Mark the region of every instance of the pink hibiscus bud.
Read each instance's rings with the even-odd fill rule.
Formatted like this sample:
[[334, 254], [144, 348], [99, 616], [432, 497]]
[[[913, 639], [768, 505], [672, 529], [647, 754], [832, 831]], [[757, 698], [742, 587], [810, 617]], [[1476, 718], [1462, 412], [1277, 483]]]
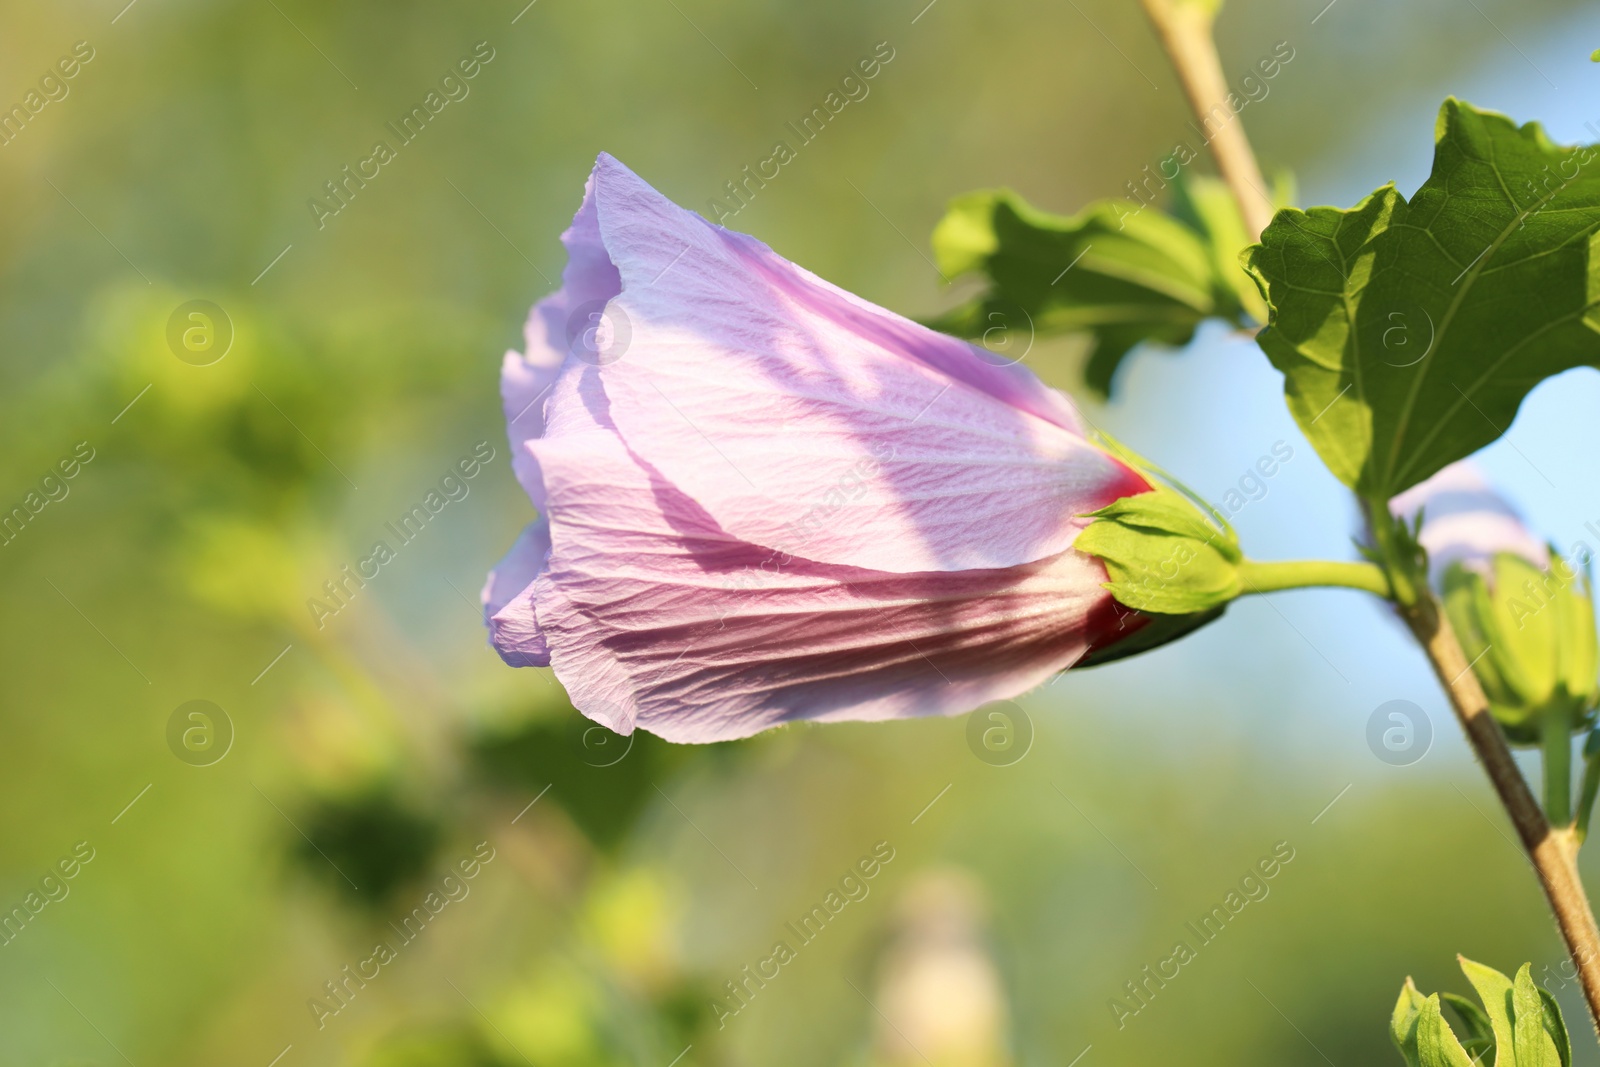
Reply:
[[1097, 511], [1157, 492], [1126, 454], [1089, 440], [1071, 403], [1020, 366], [1000, 366], [964, 341], [932, 331], [841, 290], [778, 256], [766, 246], [677, 207], [610, 156], [600, 156], [564, 244], [570, 254], [561, 289], [533, 307], [524, 352], [505, 355], [502, 390], [516, 476], [541, 514], [487, 580], [483, 601], [492, 644], [511, 666], [552, 665], [578, 710], [621, 734], [641, 727], [675, 742], [705, 742], [742, 737], [794, 720], [872, 720], [962, 712], [1025, 692], [1062, 670], [1169, 639], [1198, 621], [1123, 608], [1107, 588], [1107, 558], [1127, 574], [1126, 537], [1110, 537], [1100, 559], [1073, 548]]

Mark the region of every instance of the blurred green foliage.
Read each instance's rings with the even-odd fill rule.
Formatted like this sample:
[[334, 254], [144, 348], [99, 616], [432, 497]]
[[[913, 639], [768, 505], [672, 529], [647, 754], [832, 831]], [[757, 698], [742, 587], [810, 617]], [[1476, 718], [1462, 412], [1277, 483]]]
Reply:
[[[703, 204], [880, 39], [899, 50], [872, 88], [739, 217], [739, 224], [827, 278], [910, 314], [955, 304], [922, 253], [951, 194], [1006, 184], [1063, 211], [1110, 194], [1166, 150], [1181, 107], [1134, 5], [823, 3], [417, 3], [71, 0], [55, 5], [4, 4], [0, 100], [15, 101], [81, 39], [96, 51], [69, 86], [0, 151], [0, 502], [20, 502], [82, 441], [96, 456], [1, 549], [1, 900], [16, 902], [78, 840], [98, 858], [0, 953], [0, 1063], [220, 1065], [702, 1065], [890, 1062], [874, 984], [889, 912], [921, 869], [958, 865], [984, 888], [1014, 1063], [1067, 1062], [1092, 1042], [1096, 1062], [1274, 1063], [1312, 1057], [1297, 1029], [1340, 1064], [1388, 1056], [1381, 1020], [1396, 977], [1458, 949], [1494, 962], [1558, 957], [1522, 862], [1442, 777], [1376, 768], [1357, 739], [1338, 767], [1217, 739], [1202, 724], [1226, 704], [1281, 701], [1284, 675], [1194, 689], [1191, 707], [1156, 707], [1128, 689], [1111, 717], [1068, 712], [1059, 686], [1028, 701], [1040, 735], [1022, 764], [996, 769], [972, 757], [961, 721], [798, 729], [714, 749], [672, 749], [642, 735], [616, 764], [545, 672], [508, 670], [484, 645], [475, 589], [532, 512], [510, 475], [495, 387], [499, 358], [562, 266], [558, 243], [596, 151], [609, 149], [682, 204]], [[1327, 30], [1248, 118], [1270, 158], [1312, 173], [1382, 98], [1346, 64], [1394, 62], [1391, 80], [1424, 82], [1504, 43], [1487, 27], [1422, 4]], [[1262, 905], [1121, 1032], [1104, 1005], [1270, 843], [1287, 836], [1303, 855]], [[723, 1030], [711, 1001], [877, 839], [901, 853], [882, 880]], [[479, 40], [498, 53], [458, 100], [320, 230], [306, 205]], [[305, 606], [478, 441], [498, 454], [455, 502], [320, 626]], [[497, 853], [450, 907], [364, 986], [345, 976], [483, 840]], [[196, 697], [220, 704], [236, 730], [225, 758], [196, 768], [166, 749], [167, 716]], [[205, 367], [178, 358], [167, 341], [173, 311], [196, 298], [216, 302], [233, 327], [227, 355]], [[1245, 57], [1283, 35], [1281, 5], [1239, 2], [1224, 16], [1225, 52]], [[338, 981], [348, 1002], [320, 1028], [306, 1003]], [[1497, 21], [1559, 13], [1483, 0]], [[1305, 110], [1335, 90], [1347, 108], [1308, 124]], [[1353, 792], [1313, 827], [1315, 813], [1354, 778]]]

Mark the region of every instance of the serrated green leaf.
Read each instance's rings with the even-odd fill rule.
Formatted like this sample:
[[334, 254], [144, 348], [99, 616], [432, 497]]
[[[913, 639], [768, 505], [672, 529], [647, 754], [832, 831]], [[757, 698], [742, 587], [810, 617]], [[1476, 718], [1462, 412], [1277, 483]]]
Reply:
[[1388, 185], [1349, 210], [1280, 211], [1247, 260], [1272, 311], [1269, 325], [1257, 339], [1286, 379], [1286, 396], [1295, 418], [1333, 472], [1363, 497], [1385, 500], [1496, 439], [1510, 425], [1524, 396], [1543, 379], [1579, 365], [1600, 365], [1600, 262], [1593, 254], [1600, 217], [1600, 173], [1594, 149], [1560, 149], [1533, 123], [1518, 128], [1508, 119], [1450, 99], [1439, 112], [1433, 173], [1409, 202]]
[[1232, 276], [1218, 274], [1220, 260], [1204, 233], [1135, 201], [1101, 200], [1071, 218], [1040, 211], [1009, 190], [987, 190], [966, 194], [953, 201], [934, 231], [932, 242], [941, 271], [951, 279], [972, 273], [986, 277], [991, 285], [983, 294], [932, 323], [937, 328], [975, 340], [997, 330], [1050, 334], [1085, 333], [1095, 342], [1084, 376], [1089, 386], [1105, 396], [1120, 361], [1133, 346], [1147, 340], [1177, 346], [1188, 343], [1199, 323], [1212, 316], [1240, 321], [1241, 307]]
[[1390, 1032], [1391, 1039], [1404, 1058], [1408, 1067], [1419, 1067], [1419, 1056], [1417, 1046], [1417, 1029], [1419, 1016], [1426, 1001], [1409, 976], [1403, 986], [1391, 1017]]
[[1513, 982], [1502, 973], [1492, 968], [1458, 956], [1459, 965], [1481, 999], [1495, 1038], [1497, 1052], [1494, 1067], [1517, 1067], [1513, 1051]]
[[1248, 317], [1258, 323], [1265, 323], [1269, 315], [1266, 304], [1244, 265], [1241, 253], [1252, 244], [1233, 194], [1224, 182], [1208, 177], [1183, 175], [1174, 184], [1174, 193], [1170, 211], [1173, 216], [1204, 236], [1215, 277], [1229, 288], [1230, 295]]
[[1442, 1016], [1439, 996], [1435, 994], [1426, 998], [1420, 1006], [1416, 1026], [1416, 1038], [1418, 1058], [1421, 1067], [1473, 1067], [1472, 1061]]

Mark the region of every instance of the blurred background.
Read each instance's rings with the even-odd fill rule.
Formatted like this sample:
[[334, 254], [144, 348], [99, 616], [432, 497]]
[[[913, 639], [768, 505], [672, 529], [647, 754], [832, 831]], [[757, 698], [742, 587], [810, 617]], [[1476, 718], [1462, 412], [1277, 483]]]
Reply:
[[[1562, 954], [1535, 883], [1420, 658], [1385, 614], [1352, 592], [1282, 594], [1238, 603], [1224, 621], [1153, 655], [1077, 674], [975, 718], [787, 729], [744, 742], [687, 749], [589, 728], [547, 671], [507, 669], [486, 645], [476, 600], [483, 576], [533, 514], [508, 467], [497, 365], [564, 264], [559, 243], [596, 152], [609, 150], [676, 201], [700, 211], [883, 42], [894, 56], [853, 102], [730, 222], [825, 277], [908, 315], [931, 315], [960, 299], [930, 266], [927, 236], [950, 196], [1002, 184], [1057, 212], [1114, 194], [1188, 135], [1181, 96], [1132, 0], [738, 3], [721, 0], [484, 0], [447, 4], [288, 0], [6, 0], [0, 43], [0, 107], [24, 109], [0, 135], [0, 508], [26, 505], [30, 520], [0, 537], [0, 918], [0, 1065], [355, 1067], [1260, 1064], [1397, 1062], [1384, 1028], [1401, 980], [1463, 992], [1456, 951], [1509, 970], [1527, 960], [1554, 987]], [[1286, 41], [1295, 57], [1242, 117], [1266, 165], [1294, 173], [1303, 202], [1347, 205], [1391, 178], [1409, 193], [1428, 172], [1434, 111], [1447, 93], [1547, 124], [1558, 140], [1600, 140], [1600, 14], [1560, 0], [1232, 0], [1219, 26], [1225, 68], [1241, 74]], [[1353, 512], [1282, 409], [1279, 378], [1249, 341], [1216, 330], [1184, 353], [1138, 352], [1095, 421], [1217, 500], [1283, 441], [1294, 454], [1233, 519], [1253, 556], [1349, 556]], [[1546, 383], [1483, 462], [1544, 537], [1600, 547], [1595, 374]], [[386, 530], [476, 449], [482, 470], [404, 545]], [[1273, 852], [1291, 857], [1212, 941], [1189, 930]], [[1402, 760], [1368, 746], [1368, 720], [1391, 699], [1417, 705], [1415, 749]], [[407, 144], [389, 130], [467, 57], [478, 69]], [[1079, 351], [1065, 340], [1035, 346], [1029, 364], [1070, 387]], [[400, 147], [375, 178], [328, 192], [383, 139]], [[363, 587], [344, 579], [380, 538], [397, 551]], [[1599, 1063], [1571, 985], [1559, 989], [1586, 1065]], [[1147, 976], [1181, 940], [1195, 955], [1164, 985]], [[830, 920], [807, 941], [790, 927], [821, 904]]]

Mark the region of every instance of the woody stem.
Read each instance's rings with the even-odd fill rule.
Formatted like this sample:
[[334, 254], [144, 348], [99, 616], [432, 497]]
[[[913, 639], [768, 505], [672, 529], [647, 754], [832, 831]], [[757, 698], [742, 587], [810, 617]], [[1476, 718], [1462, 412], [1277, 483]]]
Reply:
[[1576, 843], [1570, 831], [1553, 829], [1514, 761], [1500, 726], [1489, 710], [1488, 700], [1449, 622], [1430, 591], [1422, 590], [1415, 604], [1400, 607], [1401, 614], [1426, 653], [1448, 695], [1457, 718], [1507, 812], [1530, 859], [1577, 970], [1596, 1031], [1600, 1034], [1600, 933], [1576, 867]]
[[1266, 185], [1240, 119], [1226, 103], [1229, 91], [1212, 33], [1215, 5], [1195, 0], [1141, 0], [1178, 75], [1192, 110], [1204, 127], [1219, 106], [1228, 118], [1210, 135], [1209, 145], [1220, 173], [1237, 202], [1251, 242], [1257, 241], [1272, 217], [1274, 208], [1265, 190]]

